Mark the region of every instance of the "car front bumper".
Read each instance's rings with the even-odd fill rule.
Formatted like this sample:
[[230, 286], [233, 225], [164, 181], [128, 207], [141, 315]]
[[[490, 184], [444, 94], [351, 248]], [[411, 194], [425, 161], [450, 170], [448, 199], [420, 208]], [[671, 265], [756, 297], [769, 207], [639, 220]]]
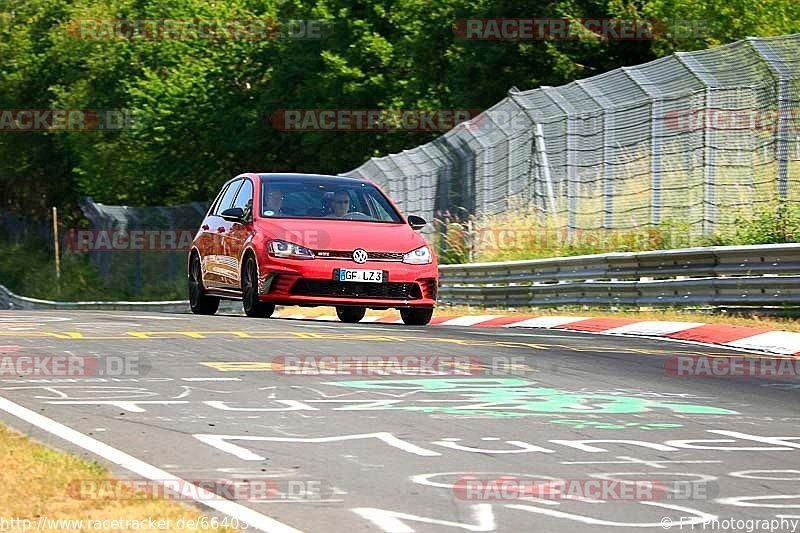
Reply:
[[[434, 307], [438, 291], [438, 269], [435, 264], [413, 265], [391, 261], [369, 261], [362, 265], [349, 260], [331, 259], [297, 260], [279, 259], [271, 257], [260, 266], [260, 301], [284, 305], [327, 305], [334, 306], [349, 305], [390, 308]], [[334, 270], [343, 269], [356, 269], [383, 270], [385, 274], [383, 283], [355, 282], [340, 282], [334, 278]]]

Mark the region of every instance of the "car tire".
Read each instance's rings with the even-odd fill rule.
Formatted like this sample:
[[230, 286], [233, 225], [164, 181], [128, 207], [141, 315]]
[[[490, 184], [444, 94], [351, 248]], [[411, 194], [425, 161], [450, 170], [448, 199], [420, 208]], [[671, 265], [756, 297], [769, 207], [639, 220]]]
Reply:
[[196, 254], [192, 254], [189, 267], [189, 294], [190, 308], [193, 314], [210, 315], [215, 314], [218, 309], [220, 301], [219, 298], [206, 295], [202, 279], [202, 270], [199, 256]]
[[428, 324], [432, 318], [433, 312], [433, 308], [405, 308], [400, 310], [402, 321], [407, 325], [416, 325], [420, 326]]
[[336, 308], [337, 316], [341, 322], [350, 323], [358, 323], [365, 315], [366, 311], [366, 307], [360, 307], [338, 306]]
[[242, 273], [242, 294], [243, 310], [247, 316], [255, 318], [269, 318], [273, 313], [276, 305], [262, 302], [258, 298], [258, 271], [256, 261], [253, 256], [248, 256], [245, 262], [245, 267]]

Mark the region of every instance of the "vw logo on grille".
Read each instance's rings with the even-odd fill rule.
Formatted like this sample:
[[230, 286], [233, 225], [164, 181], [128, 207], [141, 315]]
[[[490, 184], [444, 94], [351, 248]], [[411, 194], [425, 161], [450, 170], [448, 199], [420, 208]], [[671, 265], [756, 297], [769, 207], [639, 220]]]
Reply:
[[355, 249], [352, 254], [353, 260], [357, 263], [362, 264], [366, 262], [368, 258], [368, 255], [366, 251], [362, 249]]

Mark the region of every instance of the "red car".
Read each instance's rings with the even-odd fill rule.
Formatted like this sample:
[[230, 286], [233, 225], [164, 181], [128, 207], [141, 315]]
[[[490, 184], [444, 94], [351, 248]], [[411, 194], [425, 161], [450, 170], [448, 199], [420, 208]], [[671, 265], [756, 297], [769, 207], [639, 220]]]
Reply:
[[438, 266], [435, 254], [418, 231], [426, 222], [417, 216], [404, 217], [390, 199], [374, 184], [366, 180], [344, 177], [298, 174], [261, 174], [245, 173], [225, 183], [209, 210], [193, 242], [188, 261], [189, 289], [191, 310], [198, 314], [214, 314], [221, 298], [242, 300], [245, 313], [252, 317], [270, 317], [276, 305], [335, 306], [339, 319], [344, 322], [359, 322], [368, 309], [399, 308], [403, 322], [410, 325], [424, 325], [430, 322], [436, 300], [438, 285]]

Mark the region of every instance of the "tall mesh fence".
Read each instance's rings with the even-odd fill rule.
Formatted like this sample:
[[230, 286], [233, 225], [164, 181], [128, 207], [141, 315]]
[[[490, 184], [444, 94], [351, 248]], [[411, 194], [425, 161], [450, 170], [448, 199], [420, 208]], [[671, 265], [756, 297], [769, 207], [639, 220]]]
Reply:
[[143, 285], [155, 291], [159, 285], [168, 288], [185, 285], [188, 253], [193, 238], [207, 211], [209, 204], [198, 202], [182, 205], [163, 207], [135, 207], [106, 205], [94, 202], [91, 198], [84, 198], [79, 205], [88, 222], [88, 229], [65, 234], [63, 238], [65, 251], [87, 252], [102, 278], [128, 287], [130, 295], [141, 296]]
[[510, 90], [508, 97], [470, 121], [460, 125], [431, 142], [403, 153], [374, 158], [344, 175], [368, 178], [382, 186], [404, 211], [432, 219], [459, 210], [474, 216], [495, 215], [523, 208], [541, 214], [542, 219], [567, 231], [605, 229], [629, 229], [680, 223], [695, 238], [728, 228], [737, 220], [782, 198], [793, 203], [800, 201], [800, 34], [770, 38], [751, 38], [714, 49], [675, 54], [646, 64], [623, 68], [558, 87], [547, 87], [526, 91]]
[[0, 208], [0, 242], [4, 243], [17, 245], [28, 242], [33, 241], [40, 245], [43, 244], [52, 250], [53, 238], [53, 230], [52, 223], [46, 220], [38, 219], [34, 219], [30, 217], [21, 216]]

